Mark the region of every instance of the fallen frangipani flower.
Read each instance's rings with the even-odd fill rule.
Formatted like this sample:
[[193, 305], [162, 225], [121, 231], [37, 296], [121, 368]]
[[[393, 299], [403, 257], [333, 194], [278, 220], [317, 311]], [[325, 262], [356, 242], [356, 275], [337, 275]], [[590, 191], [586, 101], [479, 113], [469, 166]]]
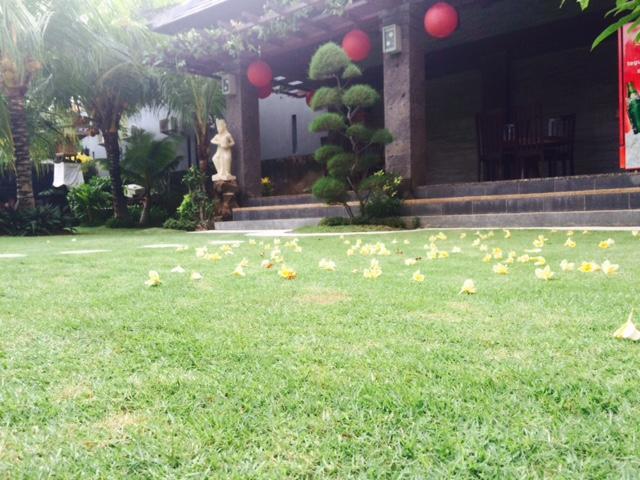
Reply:
[[382, 271], [378, 261], [376, 259], [372, 259], [369, 268], [364, 270], [363, 273], [364, 278], [371, 279], [376, 279], [382, 275]]
[[573, 230], [569, 230], [566, 234], [567, 237], [570, 237], [575, 235], [575, 232]]
[[572, 237], [569, 237], [564, 244], [565, 247], [570, 248], [575, 248], [577, 244], [575, 244], [577, 243], [570, 238]]
[[190, 279], [196, 281], [202, 280], [203, 279], [203, 275], [201, 273], [197, 272], [192, 272], [190, 276]]
[[181, 245], [176, 248], [176, 252], [181, 252], [186, 251], [190, 248], [186, 245]]
[[437, 239], [440, 240], [444, 241], [447, 240], [447, 236], [442, 232], [439, 232], [436, 236]]
[[548, 239], [543, 236], [545, 235], [539, 235], [533, 242], [533, 246], [537, 248], [543, 248], [548, 240]]
[[608, 249], [614, 245], [616, 241], [610, 238], [609, 239], [602, 241], [598, 244], [599, 248], [604, 249]]
[[328, 271], [335, 272], [336, 270], [336, 263], [333, 261], [324, 258], [319, 261], [319, 268], [323, 270]]
[[459, 293], [460, 294], [466, 294], [470, 295], [475, 294], [477, 293], [477, 289], [475, 283], [472, 279], [466, 279], [463, 283], [463, 285]]
[[519, 263], [527, 263], [530, 261], [530, 257], [528, 254], [524, 254], [524, 255], [518, 257], [516, 261]]
[[613, 333], [613, 337], [617, 339], [622, 339], [626, 340], [639, 341], [640, 339], [640, 332], [637, 328], [633, 321], [633, 310], [629, 316], [627, 322], [618, 329]]
[[534, 248], [536, 249], [525, 249], [524, 252], [527, 253], [533, 254], [535, 253], [539, 253], [543, 251], [539, 248]]
[[591, 233], [589, 230], [583, 230], [582, 233], [583, 235], [587, 235]]
[[483, 258], [482, 260], [484, 263], [488, 263], [492, 261], [493, 260], [493, 256], [491, 254], [486, 254]]
[[417, 261], [415, 258], [409, 258], [404, 260], [404, 264], [407, 266], [412, 266], [416, 265]]
[[407, 239], [406, 238], [403, 242], [404, 245], [409, 245], [410, 243], [411, 242]]
[[536, 256], [538, 257], [533, 257], [529, 260], [534, 263], [535, 266], [543, 266], [546, 264], [546, 260], [545, 258], [541, 256]]
[[492, 252], [493, 258], [497, 260], [502, 259], [503, 255], [503, 251], [501, 248], [497, 247], [492, 250]]
[[243, 258], [239, 264], [241, 267], [245, 268], [249, 266], [249, 260], [247, 258]]
[[601, 271], [607, 276], [609, 277], [614, 276], [618, 273], [619, 269], [620, 268], [618, 264], [614, 264], [609, 261], [610, 260], [605, 260], [600, 266]]
[[640, 230], [633, 230], [631, 233], [633, 237], [637, 237], [640, 236]]
[[588, 273], [597, 272], [600, 268], [600, 266], [596, 263], [592, 261], [590, 262], [582, 262], [578, 270], [584, 273]]
[[255, 239], [250, 239], [248, 243], [253, 246], [257, 244], [255, 243], [257, 243]]
[[475, 247], [476, 247], [480, 246], [481, 242], [482, 241], [478, 238], [476, 239], [472, 242], [472, 246]]
[[508, 267], [502, 263], [499, 263], [493, 266], [493, 272], [499, 275], [506, 275], [510, 272], [509, 271]]
[[235, 276], [241, 277], [245, 277], [246, 275], [246, 274], [242, 265], [243, 264], [238, 264], [232, 273]]
[[266, 259], [261, 262], [261, 267], [265, 269], [269, 269], [273, 268], [274, 265], [270, 260]]
[[508, 229], [503, 229], [504, 234], [504, 238], [507, 239], [511, 238], [512, 234], [511, 233]]
[[185, 269], [180, 266], [175, 266], [171, 271], [171, 273], [174, 273], [181, 274], [185, 273]]
[[459, 247], [458, 246], [454, 246], [451, 250], [452, 255], [453, 254], [457, 254], [462, 253], [462, 249]]
[[278, 273], [281, 277], [287, 280], [293, 280], [297, 278], [297, 274], [296, 271], [284, 265], [283, 264]]
[[543, 269], [539, 268], [535, 270], [535, 274], [536, 278], [537, 278], [544, 281], [548, 281], [554, 278], [555, 273], [551, 271], [551, 269], [549, 265], [548, 265]]
[[149, 287], [155, 286], [159, 286], [162, 283], [160, 277], [159, 273], [156, 271], [149, 271], [148, 274], [149, 279], [145, 281], [145, 285]]
[[425, 275], [420, 272], [420, 270], [418, 270], [412, 274], [412, 281], [420, 283], [424, 282], [425, 278]]
[[213, 253], [204, 255], [204, 259], [207, 260], [215, 262], [219, 261], [222, 259], [221, 255], [216, 252]]
[[481, 246], [480, 244], [479, 250], [482, 252], [487, 252], [488, 250], [488, 245], [484, 244], [482, 244]]
[[464, 232], [462, 233], [461, 233], [459, 237], [461, 240], [466, 238], [467, 234]]
[[220, 250], [226, 255], [232, 255], [234, 254], [233, 249], [233, 247], [227, 244], [220, 246]]
[[205, 247], [200, 247], [195, 249], [196, 257], [199, 258], [203, 258], [208, 253], [208, 249], [205, 245]]
[[575, 263], [569, 261], [565, 259], [563, 259], [560, 264], [560, 267], [563, 272], [567, 272], [574, 271], [575, 269]]

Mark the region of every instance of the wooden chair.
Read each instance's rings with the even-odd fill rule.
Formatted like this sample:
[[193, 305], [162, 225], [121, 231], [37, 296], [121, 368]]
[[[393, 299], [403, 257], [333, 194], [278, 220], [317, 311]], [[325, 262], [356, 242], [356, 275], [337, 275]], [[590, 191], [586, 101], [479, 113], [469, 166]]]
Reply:
[[540, 169], [539, 165], [545, 161], [545, 148], [543, 126], [543, 121], [540, 104], [524, 107], [514, 109], [512, 116], [515, 127], [515, 143], [514, 148], [515, 152], [514, 156], [516, 165], [519, 172], [519, 178], [523, 179], [532, 177], [531, 172], [535, 172], [535, 177], [540, 177]]
[[503, 163], [504, 147], [504, 132], [506, 116], [504, 110], [493, 110], [476, 114], [476, 132], [478, 156], [477, 175], [478, 181], [492, 181], [498, 179], [498, 173]]
[[548, 122], [548, 126], [545, 138], [545, 160], [549, 163], [549, 176], [556, 176], [558, 163], [562, 166], [562, 176], [575, 175], [574, 153], [576, 115], [572, 114], [551, 118]]

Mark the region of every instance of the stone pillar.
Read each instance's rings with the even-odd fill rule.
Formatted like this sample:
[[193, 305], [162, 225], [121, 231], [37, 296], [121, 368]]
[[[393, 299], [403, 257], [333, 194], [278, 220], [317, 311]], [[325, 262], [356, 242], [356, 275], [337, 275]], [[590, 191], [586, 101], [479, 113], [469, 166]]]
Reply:
[[385, 126], [394, 136], [394, 142], [386, 147], [386, 170], [403, 176], [414, 187], [424, 184], [426, 168], [426, 103], [425, 51], [424, 47], [426, 40], [423, 24], [424, 8], [421, 4], [408, 2], [391, 11], [384, 12], [382, 19], [383, 25], [396, 24], [400, 26], [402, 41], [402, 52], [395, 54], [383, 54]]
[[236, 72], [236, 93], [226, 97], [226, 111], [225, 116], [229, 129], [236, 143], [233, 153], [232, 173], [236, 176], [243, 195], [253, 197], [261, 195], [261, 161], [259, 107], [257, 90], [248, 81], [243, 68]]

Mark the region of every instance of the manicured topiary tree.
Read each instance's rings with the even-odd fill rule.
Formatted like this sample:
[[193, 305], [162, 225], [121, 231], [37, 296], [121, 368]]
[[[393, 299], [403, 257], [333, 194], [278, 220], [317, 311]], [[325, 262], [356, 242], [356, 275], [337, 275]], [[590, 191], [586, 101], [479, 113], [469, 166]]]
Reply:
[[393, 140], [387, 129], [372, 129], [365, 125], [359, 114], [362, 110], [370, 108], [380, 101], [380, 95], [371, 86], [351, 83], [363, 74], [359, 67], [351, 62], [341, 47], [334, 43], [327, 43], [319, 48], [312, 58], [309, 69], [310, 80], [331, 82], [333, 86], [325, 86], [316, 91], [311, 102], [311, 107], [314, 111], [327, 109], [326, 113], [320, 115], [310, 124], [310, 131], [314, 133], [328, 133], [331, 143], [323, 146], [315, 152], [315, 159], [326, 167], [327, 175], [316, 182], [313, 187], [313, 195], [329, 204], [343, 204], [350, 218], [354, 216], [348, 203], [350, 190], [353, 192], [360, 206], [360, 214], [365, 215], [367, 203], [373, 190], [381, 182], [372, 174], [383, 162], [383, 148]]

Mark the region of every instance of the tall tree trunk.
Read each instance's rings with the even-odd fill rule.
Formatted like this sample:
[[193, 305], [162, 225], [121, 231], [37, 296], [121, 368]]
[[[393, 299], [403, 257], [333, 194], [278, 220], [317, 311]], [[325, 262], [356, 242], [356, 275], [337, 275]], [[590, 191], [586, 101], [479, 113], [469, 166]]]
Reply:
[[207, 135], [208, 128], [206, 125], [200, 129], [196, 137], [196, 153], [200, 171], [205, 175], [204, 186], [205, 191], [210, 198], [213, 194], [213, 185], [209, 174], [210, 156], [209, 139]]
[[112, 200], [113, 210], [115, 218], [122, 220], [126, 218], [128, 214], [126, 200], [124, 196], [121, 174], [120, 159], [120, 153], [119, 136], [118, 131], [103, 130], [103, 135], [105, 148], [109, 165], [109, 173], [111, 178], [112, 196]]
[[16, 209], [27, 209], [35, 207], [35, 202], [32, 179], [33, 167], [29, 150], [29, 139], [25, 107], [25, 94], [26, 88], [16, 88], [7, 92], [7, 100], [10, 119], [10, 124], [14, 145], [16, 176], [17, 204]]

